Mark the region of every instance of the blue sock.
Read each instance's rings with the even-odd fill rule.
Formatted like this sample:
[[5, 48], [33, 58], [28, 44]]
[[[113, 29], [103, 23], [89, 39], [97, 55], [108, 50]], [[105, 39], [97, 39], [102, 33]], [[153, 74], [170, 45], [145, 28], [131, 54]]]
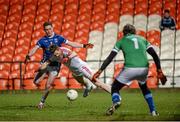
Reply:
[[149, 93], [144, 96], [148, 104], [150, 111], [150, 112], [155, 111], [155, 107], [152, 95], [153, 94]]
[[112, 96], [113, 105], [115, 103], [120, 102], [121, 98], [121, 96], [117, 93], [113, 93]]

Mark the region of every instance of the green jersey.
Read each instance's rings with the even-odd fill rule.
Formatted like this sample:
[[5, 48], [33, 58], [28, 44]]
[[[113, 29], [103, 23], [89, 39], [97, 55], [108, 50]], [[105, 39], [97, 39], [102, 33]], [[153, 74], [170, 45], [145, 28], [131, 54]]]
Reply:
[[150, 43], [144, 38], [137, 35], [129, 34], [131, 35], [127, 35], [122, 38], [122, 39], [117, 42], [116, 43], [113, 49], [113, 51], [118, 52], [120, 50], [122, 50], [124, 57], [125, 61], [124, 63], [125, 67], [133, 67], [131, 68], [140, 67], [148, 67], [148, 60], [146, 52], [147, 49], [150, 45]]

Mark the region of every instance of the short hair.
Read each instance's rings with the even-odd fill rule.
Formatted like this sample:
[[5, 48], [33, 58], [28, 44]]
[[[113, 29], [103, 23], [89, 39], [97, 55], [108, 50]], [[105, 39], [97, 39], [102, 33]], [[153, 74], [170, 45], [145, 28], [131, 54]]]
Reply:
[[128, 34], [135, 34], [136, 32], [136, 30], [134, 26], [130, 24], [126, 24], [123, 29], [123, 32], [124, 36]]
[[52, 26], [52, 23], [48, 21], [46, 22], [44, 22], [43, 27], [46, 28], [44, 27], [49, 25]]
[[164, 13], [170, 13], [170, 10], [166, 9], [165, 8]]
[[58, 47], [57, 45], [52, 45], [49, 47], [49, 51], [52, 53], [54, 53]]

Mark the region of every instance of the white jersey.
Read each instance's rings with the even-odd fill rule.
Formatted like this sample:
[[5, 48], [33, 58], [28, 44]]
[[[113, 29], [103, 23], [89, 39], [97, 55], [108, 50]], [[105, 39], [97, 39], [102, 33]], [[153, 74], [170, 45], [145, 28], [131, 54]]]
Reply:
[[59, 47], [59, 50], [61, 50], [63, 54], [63, 59], [60, 59], [60, 63], [62, 63], [66, 65], [72, 72], [74, 75], [78, 76], [82, 75], [91, 80], [92, 78], [92, 72], [90, 68], [88, 67], [87, 63], [82, 60], [78, 57], [76, 53], [67, 48], [63, 47]]

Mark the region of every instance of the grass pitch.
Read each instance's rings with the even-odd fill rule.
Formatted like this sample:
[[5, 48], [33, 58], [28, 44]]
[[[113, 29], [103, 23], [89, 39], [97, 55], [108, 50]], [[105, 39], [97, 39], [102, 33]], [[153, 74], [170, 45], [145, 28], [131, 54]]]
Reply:
[[111, 104], [111, 98], [109, 94], [103, 91], [98, 90], [94, 91], [86, 98], [82, 98], [82, 91], [78, 91], [79, 95], [78, 99], [72, 102], [68, 101], [66, 97], [66, 91], [55, 91], [51, 93], [47, 99], [45, 108], [41, 110], [36, 109], [36, 105], [38, 104], [42, 94], [42, 91], [33, 91], [29, 92], [25, 91], [20, 91], [13, 93], [13, 91], [2, 93], [0, 93], [0, 121], [5, 120], [9, 121], [11, 120], [18, 121], [22, 120], [27, 121], [41, 121], [45, 120], [50, 121], [50, 120], [75, 121], [92, 121], [125, 120], [180, 120], [180, 89], [157, 89], [151, 90], [153, 94], [157, 110], [161, 114], [157, 117], [153, 117], [149, 115], [149, 110], [147, 105], [140, 91], [136, 89], [124, 89], [121, 91], [122, 99], [122, 104], [118, 110], [111, 116], [106, 116], [105, 113], [107, 109]]

